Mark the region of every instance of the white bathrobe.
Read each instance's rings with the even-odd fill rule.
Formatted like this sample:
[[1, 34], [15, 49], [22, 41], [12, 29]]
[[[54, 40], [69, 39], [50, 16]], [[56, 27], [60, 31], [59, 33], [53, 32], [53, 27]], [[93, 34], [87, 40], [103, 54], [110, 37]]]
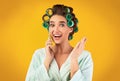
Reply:
[[70, 59], [71, 55], [69, 55], [67, 59], [62, 65], [60, 69], [59, 69], [56, 61], [54, 58], [53, 60], [48, 71], [46, 69], [44, 65], [45, 55], [46, 57], [45, 53], [46, 55], [45, 50], [45, 48], [40, 48], [42, 49], [38, 49], [34, 52], [29, 68], [26, 76], [26, 80], [24, 81], [92, 81], [93, 69], [93, 63], [91, 55], [91, 53], [85, 50], [81, 53], [78, 59], [79, 66], [79, 70], [75, 73], [71, 79], [70, 78]]

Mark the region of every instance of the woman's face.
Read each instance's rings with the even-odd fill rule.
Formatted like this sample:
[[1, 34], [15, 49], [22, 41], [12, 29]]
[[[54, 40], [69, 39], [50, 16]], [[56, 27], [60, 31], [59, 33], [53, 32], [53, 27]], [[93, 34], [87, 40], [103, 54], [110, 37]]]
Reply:
[[67, 20], [62, 16], [58, 15], [54, 15], [50, 18], [50, 22], [49, 25], [50, 23], [49, 28], [49, 32], [53, 40], [56, 44], [59, 44], [63, 42], [68, 41], [69, 32], [70, 33], [71, 33], [73, 29], [74, 28], [69, 28], [67, 25]]

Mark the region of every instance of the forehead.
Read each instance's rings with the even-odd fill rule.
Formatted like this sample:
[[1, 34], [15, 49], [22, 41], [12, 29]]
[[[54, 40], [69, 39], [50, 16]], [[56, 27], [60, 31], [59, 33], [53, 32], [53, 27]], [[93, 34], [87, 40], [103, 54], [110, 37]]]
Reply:
[[66, 23], [68, 21], [65, 19], [66, 18], [60, 15], [53, 15], [50, 19], [50, 23], [53, 23], [57, 22], [62, 23]]

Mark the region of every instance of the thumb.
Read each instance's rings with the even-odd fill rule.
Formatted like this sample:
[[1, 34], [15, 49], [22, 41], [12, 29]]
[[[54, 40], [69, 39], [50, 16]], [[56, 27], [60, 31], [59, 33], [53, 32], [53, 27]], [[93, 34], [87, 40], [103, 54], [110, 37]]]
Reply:
[[52, 46], [50, 44], [49, 49], [50, 51], [54, 53], [54, 50]]

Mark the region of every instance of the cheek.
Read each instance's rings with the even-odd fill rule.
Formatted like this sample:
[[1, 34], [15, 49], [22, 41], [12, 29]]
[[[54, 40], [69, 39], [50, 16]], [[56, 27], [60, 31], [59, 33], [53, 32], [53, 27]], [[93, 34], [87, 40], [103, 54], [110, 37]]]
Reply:
[[68, 28], [64, 28], [66, 29], [63, 29], [64, 33], [69, 34], [70, 30]]
[[50, 28], [49, 29], [49, 33], [52, 33], [53, 30]]
[[68, 30], [64, 30], [64, 32], [63, 32], [65, 37], [68, 37], [69, 35], [69, 31]]

